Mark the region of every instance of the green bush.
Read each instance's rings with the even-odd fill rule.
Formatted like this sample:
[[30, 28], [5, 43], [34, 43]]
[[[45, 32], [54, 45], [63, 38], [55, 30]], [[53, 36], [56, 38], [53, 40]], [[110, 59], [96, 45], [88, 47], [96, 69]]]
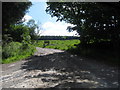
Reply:
[[18, 60], [24, 59], [34, 54], [35, 50], [35, 46], [28, 44], [26, 48], [22, 43], [16, 42], [12, 42], [8, 44], [4, 46], [3, 45], [2, 58], [2, 63], [9, 63], [14, 62]]
[[12, 57], [18, 55], [20, 52], [20, 50], [22, 46], [22, 44], [18, 42], [11, 42], [7, 44], [8, 45], [3, 46], [2, 57], [4, 59], [9, 58], [7, 57]]
[[22, 50], [20, 54], [22, 55], [27, 54], [33, 55], [31, 54], [33, 54], [35, 50], [35, 46], [28, 44], [26, 48], [25, 49], [23, 45], [22, 47], [21, 51]]

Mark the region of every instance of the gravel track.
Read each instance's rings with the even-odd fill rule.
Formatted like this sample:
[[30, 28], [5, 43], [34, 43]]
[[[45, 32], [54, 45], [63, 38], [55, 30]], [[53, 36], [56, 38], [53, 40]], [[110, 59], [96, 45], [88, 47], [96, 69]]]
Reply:
[[16, 63], [8, 64], [1, 64], [2, 66], [2, 75], [0, 78], [2, 80], [0, 83], [2, 83], [2, 88], [48, 88], [52, 87], [59, 88], [118, 88], [119, 86], [118, 78], [119, 74], [119, 70], [118, 67], [113, 67], [105, 65], [107, 64], [96, 62], [98, 61], [87, 59], [88, 58], [83, 58], [76, 55], [73, 55], [67, 52], [61, 50], [42, 48], [36, 47], [37, 51], [33, 56], [27, 59], [15, 62]]

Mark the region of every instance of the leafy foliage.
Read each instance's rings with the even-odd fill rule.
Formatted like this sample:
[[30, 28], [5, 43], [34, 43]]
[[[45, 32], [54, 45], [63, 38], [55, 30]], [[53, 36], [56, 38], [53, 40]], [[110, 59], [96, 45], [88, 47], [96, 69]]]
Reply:
[[29, 29], [29, 34], [31, 38], [31, 40], [35, 40], [39, 38], [39, 32], [40, 26], [34, 22], [36, 21], [32, 19], [27, 22], [27, 26]]
[[32, 4], [31, 2], [3, 2], [2, 5], [2, 15], [3, 13], [2, 17], [2, 21], [3, 25], [2, 23], [3, 27], [2, 25], [3, 29], [3, 30], [8, 29], [11, 24], [15, 24], [19, 22], [23, 17], [27, 11], [28, 9]]
[[[32, 42], [30, 41], [37, 39], [39, 37], [35, 30], [39, 27], [37, 26], [39, 25], [35, 24], [35, 22], [32, 23], [32, 25], [30, 25], [31, 22], [31, 19], [26, 26], [25, 24], [10, 25], [9, 31], [6, 32], [9, 34], [5, 35], [8, 37], [6, 39], [4, 35], [3, 40], [6, 42], [14, 41], [17, 42], [23, 42], [27, 44], [28, 42], [28, 44]], [[32, 20], [33, 22], [35, 20]]]
[[38, 37], [36, 32], [35, 31], [36, 28], [38, 28], [37, 23], [36, 25], [34, 20], [31, 20], [27, 23], [29, 24], [24, 24], [22, 20], [23, 17], [27, 11], [30, 6], [32, 5], [31, 2], [3, 2], [2, 5], [3, 12], [2, 13], [3, 15], [2, 20], [3, 24], [2, 28], [3, 28], [2, 32], [3, 36], [2, 37], [3, 41], [2, 48], [3, 48], [2, 53], [2, 63], [7, 63], [14, 62], [14, 61], [26, 58], [34, 53], [35, 49], [36, 48], [32, 45], [30, 44], [34, 44], [31, 42]]
[[28, 56], [33, 55], [34, 51], [35, 51], [35, 47], [34, 46], [29, 44], [29, 46], [28, 44], [26, 48], [23, 47], [25, 46], [21, 43], [17, 42], [11, 42], [7, 44], [2, 48], [2, 63], [8, 63], [23, 59], [27, 58]]
[[11, 33], [10, 29], [11, 31], [11, 25], [15, 25], [23, 22], [21, 21], [23, 17], [27, 11], [30, 6], [32, 5], [31, 2], [27, 2], [29, 1], [25, 2], [3, 2], [2, 5], [2, 37], [3, 41], [7, 43], [7, 42], [11, 42], [12, 40], [11, 35], [10, 31]]
[[[33, 22], [33, 26], [23, 25], [25, 24], [12, 25], [10, 26], [10, 30], [8, 31], [9, 35], [9, 38], [11, 38], [11, 42], [9, 39], [6, 40], [10, 41], [4, 44], [3, 45], [3, 52], [2, 50], [3, 56], [3, 63], [7, 63], [15, 61], [21, 59], [23, 59], [31, 55], [32, 55], [35, 50], [34, 44], [32, 42], [33, 39], [33, 42], [36, 36], [37, 38], [37, 34], [35, 33], [35, 29], [37, 28], [31, 28], [35, 26]], [[31, 44], [33, 44], [32, 46]]]
[[12, 42], [8, 44], [3, 47], [3, 52], [2, 53], [3, 59], [10, 57], [15, 56], [19, 54], [20, 54], [21, 50], [20, 52], [22, 45], [22, 44], [18, 42]]
[[90, 44], [91, 39], [95, 43], [103, 42], [101, 40], [103, 39], [107, 41], [109, 41], [108, 40], [112, 42], [113, 46], [118, 48], [120, 40], [120, 25], [119, 27], [120, 21], [120, 14], [119, 16], [120, 9], [119, 11], [120, 7], [119, 8], [120, 3], [112, 3], [112, 7], [111, 5], [110, 7], [111, 3], [97, 3], [93, 2], [89, 3], [73, 2], [53, 2], [47, 2], [48, 8], [47, 6], [46, 12], [52, 16], [53, 17], [57, 17], [57, 21], [67, 21], [65, 22], [70, 23], [76, 26], [72, 27], [68, 27], [67, 29], [70, 31], [75, 30], [79, 33], [81, 42], [81, 44], [85, 45], [86, 44]]

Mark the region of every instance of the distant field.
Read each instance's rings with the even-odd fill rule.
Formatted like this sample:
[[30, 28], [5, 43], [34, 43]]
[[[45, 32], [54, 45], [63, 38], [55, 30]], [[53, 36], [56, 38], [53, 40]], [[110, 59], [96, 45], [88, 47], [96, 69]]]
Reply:
[[[67, 50], [72, 47], [74, 48], [75, 47], [74, 44], [79, 44], [81, 42], [78, 40], [39, 40], [38, 43], [37, 47], [38, 45], [38, 47], [49, 48], [58, 49], [63, 50]], [[50, 42], [48, 46], [47, 43], [44, 47], [44, 41], [49, 41]]]

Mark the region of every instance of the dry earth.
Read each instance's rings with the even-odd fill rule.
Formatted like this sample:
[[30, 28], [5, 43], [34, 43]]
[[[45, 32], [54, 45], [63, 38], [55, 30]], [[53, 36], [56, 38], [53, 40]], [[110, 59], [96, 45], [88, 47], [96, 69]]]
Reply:
[[59, 50], [53, 49], [42, 48], [36, 47], [37, 51], [33, 56], [25, 60], [23, 60], [10, 64], [2, 64], [2, 75], [0, 78], [1, 80], [2, 78], [1, 84], [2, 82], [2, 88], [48, 88], [52, 87], [59, 88], [117, 88], [119, 87], [119, 83], [118, 78], [119, 71], [118, 67], [113, 67], [105, 65], [107, 64], [96, 62], [98, 61], [87, 59], [88, 58], [83, 58], [76, 55], [73, 55], [67, 52]]

